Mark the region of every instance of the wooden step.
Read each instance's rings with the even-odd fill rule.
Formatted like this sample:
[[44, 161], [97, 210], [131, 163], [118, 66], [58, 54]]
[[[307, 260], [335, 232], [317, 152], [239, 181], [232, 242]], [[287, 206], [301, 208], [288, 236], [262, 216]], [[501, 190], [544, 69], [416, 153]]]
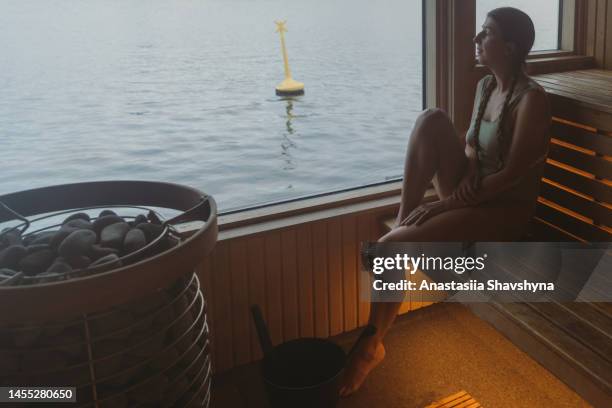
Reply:
[[443, 398], [428, 405], [424, 408], [478, 408], [482, 406], [477, 401], [469, 394], [465, 391], [460, 391], [447, 397]]

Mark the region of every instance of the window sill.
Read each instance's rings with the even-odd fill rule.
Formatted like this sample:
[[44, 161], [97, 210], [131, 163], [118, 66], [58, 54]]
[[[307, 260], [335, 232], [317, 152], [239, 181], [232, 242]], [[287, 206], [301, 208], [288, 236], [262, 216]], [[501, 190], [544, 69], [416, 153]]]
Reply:
[[[335, 193], [319, 197], [307, 198], [286, 203], [276, 204], [250, 210], [246, 210], [219, 216], [218, 220], [219, 230], [219, 241], [235, 238], [298, 225], [319, 220], [357, 213], [373, 211], [392, 211], [400, 204], [401, 182], [398, 181], [375, 186], [366, 187], [350, 191]], [[425, 194], [424, 201], [430, 201], [436, 198], [436, 193], [431, 187]]]

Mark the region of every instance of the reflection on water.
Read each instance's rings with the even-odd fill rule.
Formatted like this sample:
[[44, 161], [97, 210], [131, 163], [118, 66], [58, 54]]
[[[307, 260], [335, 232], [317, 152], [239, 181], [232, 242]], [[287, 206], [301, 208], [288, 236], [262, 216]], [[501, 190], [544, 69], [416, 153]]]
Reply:
[[286, 112], [287, 116], [286, 126], [289, 134], [293, 134], [294, 133], [293, 129], [291, 125], [291, 122], [293, 118], [292, 109], [293, 111], [293, 102], [290, 98], [286, 100], [287, 102]]
[[[286, 132], [283, 132], [283, 140], [281, 144], [282, 154], [284, 162], [283, 170], [294, 170], [296, 166], [294, 158], [292, 155], [292, 150], [297, 146], [292, 138], [295, 132], [295, 131], [292, 125], [292, 120], [294, 119], [293, 110], [293, 103], [295, 99], [297, 103], [297, 98], [289, 97], [282, 98], [286, 103], [286, 120], [285, 124], [286, 128]], [[290, 185], [286, 188], [291, 188], [291, 183]]]

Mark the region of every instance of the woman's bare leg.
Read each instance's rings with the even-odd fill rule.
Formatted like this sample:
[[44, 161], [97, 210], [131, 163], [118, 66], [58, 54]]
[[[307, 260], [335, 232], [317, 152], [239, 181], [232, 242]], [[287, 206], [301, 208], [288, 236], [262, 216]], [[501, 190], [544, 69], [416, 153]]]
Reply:
[[460, 180], [466, 168], [467, 161], [462, 144], [448, 116], [444, 111], [437, 109], [428, 109], [420, 115], [416, 122], [409, 139], [405, 159], [401, 201], [397, 219], [397, 224], [421, 203], [425, 192], [432, 180], [438, 194], [443, 199], [453, 192], [455, 187]]
[[[448, 116], [442, 110], [432, 109], [424, 112], [417, 120], [409, 139], [405, 161], [401, 203], [396, 222], [397, 224], [419, 205], [423, 198], [425, 192], [433, 178], [434, 185], [440, 197], [446, 197], [452, 192], [462, 176], [467, 164], [464, 149]], [[376, 334], [363, 340], [349, 362], [340, 394], [346, 396], [356, 391], [361, 385], [371, 370], [384, 359], [385, 351], [382, 341], [393, 322], [401, 306], [401, 302], [371, 302], [369, 322], [377, 328]], [[378, 242], [390, 241], [388, 233]]]

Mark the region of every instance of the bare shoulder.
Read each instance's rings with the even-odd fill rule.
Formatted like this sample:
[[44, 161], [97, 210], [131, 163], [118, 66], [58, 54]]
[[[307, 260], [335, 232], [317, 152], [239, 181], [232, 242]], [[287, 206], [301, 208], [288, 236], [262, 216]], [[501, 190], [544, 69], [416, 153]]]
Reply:
[[545, 119], [548, 119], [550, 115], [550, 110], [548, 98], [545, 90], [539, 85], [533, 86], [526, 90], [525, 93], [518, 102], [517, 107], [517, 113], [528, 114], [530, 118], [541, 116]]

